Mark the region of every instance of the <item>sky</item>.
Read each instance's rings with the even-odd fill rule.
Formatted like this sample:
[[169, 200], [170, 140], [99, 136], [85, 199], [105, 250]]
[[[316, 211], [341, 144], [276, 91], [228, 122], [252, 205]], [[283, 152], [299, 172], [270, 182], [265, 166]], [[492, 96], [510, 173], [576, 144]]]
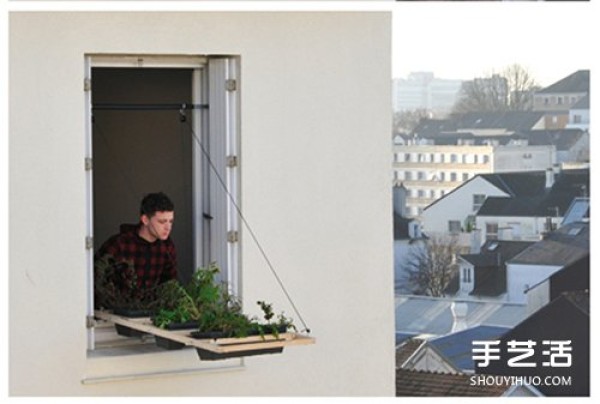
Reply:
[[565, 2], [556, 3], [522, 2], [487, 2], [479, 3], [467, 2], [455, 3], [423, 2], [398, 5], [393, 9], [392, 46], [392, 77], [401, 78], [415, 71], [432, 71], [437, 78], [466, 80], [487, 75], [492, 72], [499, 72], [506, 66], [516, 63], [526, 68], [541, 86], [547, 86], [579, 69], [589, 69], [593, 61], [592, 38], [597, 22], [593, 21], [588, 2]]

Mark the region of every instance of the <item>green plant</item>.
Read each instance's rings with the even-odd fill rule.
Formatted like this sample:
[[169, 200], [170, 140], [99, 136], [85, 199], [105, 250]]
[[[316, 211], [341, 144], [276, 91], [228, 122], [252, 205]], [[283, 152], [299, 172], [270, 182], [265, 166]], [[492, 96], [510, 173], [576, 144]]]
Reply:
[[273, 322], [275, 315], [271, 305], [263, 301], [257, 302], [262, 310], [265, 323], [260, 323], [256, 318], [247, 316], [243, 313], [240, 301], [233, 295], [229, 291], [226, 284], [217, 282], [217, 276], [219, 269], [214, 263], [207, 268], [201, 268], [196, 271], [187, 285], [183, 286], [176, 281], [169, 281], [159, 287], [157, 300], [159, 309], [153, 321], [156, 326], [165, 328], [172, 323], [193, 321], [197, 322], [199, 332], [219, 332], [231, 337], [243, 337], [257, 333], [262, 336], [272, 333], [278, 336], [281, 331], [293, 327], [291, 320], [285, 317], [282, 312]]
[[138, 287], [137, 276], [132, 261], [117, 261], [112, 255], [106, 255], [94, 261], [94, 300], [96, 309], [118, 309], [149, 310], [156, 306], [156, 285], [146, 288]]

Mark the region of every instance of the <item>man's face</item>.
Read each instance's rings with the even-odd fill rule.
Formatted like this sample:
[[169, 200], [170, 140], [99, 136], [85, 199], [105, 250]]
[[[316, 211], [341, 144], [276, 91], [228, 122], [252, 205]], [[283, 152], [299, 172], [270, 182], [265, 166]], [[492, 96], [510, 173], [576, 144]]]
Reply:
[[154, 237], [161, 240], [166, 240], [169, 236], [172, 229], [173, 224], [174, 220], [174, 211], [161, 211], [155, 213], [152, 217], [148, 218], [148, 216], [144, 215], [142, 217], [142, 221], [147, 227], [150, 234]]

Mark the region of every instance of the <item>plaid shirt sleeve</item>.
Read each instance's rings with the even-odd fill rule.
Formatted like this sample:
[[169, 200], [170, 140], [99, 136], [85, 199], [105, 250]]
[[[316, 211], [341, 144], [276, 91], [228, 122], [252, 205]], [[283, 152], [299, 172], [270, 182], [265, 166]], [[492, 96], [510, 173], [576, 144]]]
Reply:
[[152, 287], [158, 284], [177, 278], [177, 266], [175, 246], [170, 238], [164, 241], [160, 240], [150, 243], [142, 239], [135, 234], [120, 234], [109, 238], [99, 250], [97, 256], [101, 257], [105, 255], [111, 255], [118, 261], [132, 261], [136, 272], [138, 287]]

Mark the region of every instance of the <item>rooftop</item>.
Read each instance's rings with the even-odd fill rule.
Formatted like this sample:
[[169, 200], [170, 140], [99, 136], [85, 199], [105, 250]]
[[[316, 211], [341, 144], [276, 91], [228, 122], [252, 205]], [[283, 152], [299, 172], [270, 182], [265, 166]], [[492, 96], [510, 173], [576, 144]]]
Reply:
[[462, 374], [449, 374], [414, 370], [396, 369], [396, 397], [408, 396], [435, 397], [447, 396], [462, 397], [495, 397], [500, 396], [509, 389], [509, 385], [503, 383], [490, 385], [473, 385], [470, 382], [470, 375]]
[[499, 340], [499, 338], [511, 329], [507, 327], [489, 326], [482, 325], [457, 332], [449, 335], [431, 339], [427, 343], [432, 346], [449, 362], [456, 368], [465, 371], [474, 371], [474, 363], [472, 359], [472, 345], [473, 341], [490, 340]]
[[[397, 333], [431, 334], [439, 336], [449, 334], [452, 330], [454, 319], [450, 306], [455, 302], [455, 299], [410, 295], [395, 295], [395, 321]], [[474, 327], [480, 325], [488, 325], [504, 327], [513, 327], [527, 317], [527, 305], [493, 301], [478, 300], [463, 302], [467, 305], [466, 323], [468, 327]]]
[[574, 222], [561, 227], [546, 235], [545, 239], [532, 245], [509, 261], [509, 264], [553, 265], [560, 266], [568, 265], [589, 254], [590, 250], [590, 238], [589, 223], [579, 222]]
[[590, 82], [590, 70], [579, 70], [564, 78], [539, 91], [535, 94], [544, 94], [567, 93], [589, 92]]

